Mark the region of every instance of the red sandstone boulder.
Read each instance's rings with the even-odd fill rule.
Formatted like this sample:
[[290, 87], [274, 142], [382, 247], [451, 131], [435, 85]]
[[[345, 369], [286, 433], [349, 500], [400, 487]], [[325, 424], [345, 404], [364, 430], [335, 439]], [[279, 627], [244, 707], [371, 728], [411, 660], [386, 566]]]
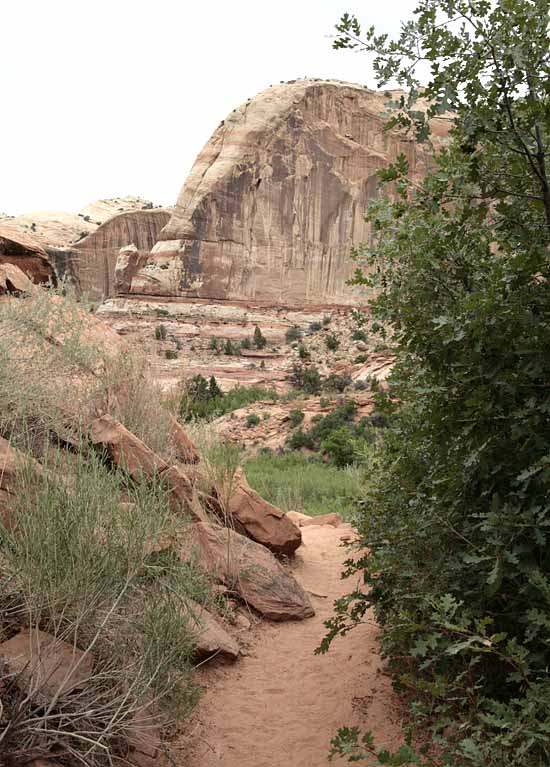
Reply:
[[249, 486], [244, 473], [242, 469], [238, 469], [234, 478], [234, 488], [229, 501], [227, 510], [232, 518], [237, 521], [248, 537], [257, 542], [262, 544], [275, 553], [291, 555], [301, 545], [302, 537], [299, 529], [284, 513], [264, 499], [254, 490]]
[[175, 457], [184, 464], [196, 464], [200, 462], [200, 455], [196, 446], [187, 434], [176, 418], [172, 418], [170, 424], [170, 441], [175, 453]]
[[104, 415], [92, 421], [89, 432], [91, 441], [97, 447], [104, 450], [109, 460], [117, 467], [125, 471], [134, 479], [152, 479], [159, 476], [165, 482], [173, 504], [176, 508], [191, 511], [194, 507], [193, 501], [194, 493], [194, 480], [177, 466], [170, 466], [141, 440], [110, 415]]
[[14, 264], [28, 277], [31, 282], [38, 284], [56, 283], [56, 277], [54, 269], [45, 251], [38, 241], [32, 237], [6, 225], [0, 223], [0, 264]]
[[236, 660], [240, 652], [239, 645], [213, 616], [202, 606], [187, 597], [185, 601], [184, 611], [188, 618], [191, 629], [196, 638], [196, 655], [201, 658], [208, 658], [218, 656], [231, 660]]
[[128, 473], [132, 478], [137, 479], [145, 477], [150, 478], [159, 474], [168, 468], [167, 463], [153, 452], [146, 444], [122, 425], [119, 421], [108, 415], [103, 415], [92, 422], [90, 430], [90, 437], [93, 444], [103, 449], [111, 462]]
[[340, 527], [342, 521], [339, 516], [334, 511], [329, 514], [321, 514], [317, 517], [308, 517], [305, 519], [300, 520], [300, 527], [308, 527], [311, 525], [320, 525], [318, 526], [329, 525], [332, 527]]
[[19, 267], [11, 263], [4, 263], [0, 265], [0, 295], [19, 295], [32, 292], [33, 282], [23, 273]]
[[315, 613], [307, 594], [290, 573], [286, 571], [267, 548], [227, 528], [214, 527], [197, 521], [194, 526], [201, 559], [203, 566], [239, 595], [249, 604], [265, 617], [275, 621], [296, 620], [312, 617]]

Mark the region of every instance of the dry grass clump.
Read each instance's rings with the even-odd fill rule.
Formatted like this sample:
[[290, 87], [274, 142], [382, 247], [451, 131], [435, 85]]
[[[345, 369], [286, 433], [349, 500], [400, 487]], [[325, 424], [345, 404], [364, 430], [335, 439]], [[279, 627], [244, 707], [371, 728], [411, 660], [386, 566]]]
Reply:
[[62, 440], [74, 441], [76, 434], [84, 429], [90, 420], [99, 413], [110, 413], [164, 457], [169, 458], [171, 451], [169, 433], [170, 418], [175, 406], [166, 400], [160, 388], [152, 379], [145, 356], [129, 348], [116, 332], [84, 310], [70, 293], [61, 295], [61, 289], [35, 290], [29, 297], [3, 301], [0, 316], [0, 433], [19, 446], [32, 448], [34, 453], [41, 453], [52, 435]]

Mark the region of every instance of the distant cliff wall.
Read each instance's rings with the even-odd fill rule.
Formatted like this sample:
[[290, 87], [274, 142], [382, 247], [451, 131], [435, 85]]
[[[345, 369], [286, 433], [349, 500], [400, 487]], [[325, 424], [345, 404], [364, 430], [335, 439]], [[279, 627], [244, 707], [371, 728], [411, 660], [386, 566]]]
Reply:
[[[369, 200], [377, 194], [376, 172], [402, 153], [408, 158], [412, 176], [419, 179], [425, 172], [429, 159], [422, 148], [406, 135], [384, 130], [386, 96], [357, 85], [338, 82], [308, 80], [274, 86], [232, 112], [216, 131], [199, 155], [182, 190], [175, 209], [147, 259], [132, 275], [129, 294], [251, 301], [288, 305], [351, 304], [358, 298], [346, 283], [354, 267], [349, 257], [351, 248], [370, 237], [364, 218]], [[447, 123], [435, 121], [435, 138], [447, 132]]]

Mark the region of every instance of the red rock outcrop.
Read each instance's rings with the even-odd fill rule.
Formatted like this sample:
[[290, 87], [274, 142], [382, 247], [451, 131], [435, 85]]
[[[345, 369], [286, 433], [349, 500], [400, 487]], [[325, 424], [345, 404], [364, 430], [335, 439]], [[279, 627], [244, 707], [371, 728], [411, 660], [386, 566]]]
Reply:
[[267, 548], [227, 528], [215, 527], [197, 521], [194, 526], [200, 553], [201, 564], [265, 617], [276, 621], [305, 619], [314, 615], [314, 610], [307, 594], [294, 578], [282, 566]]
[[[262, 302], [290, 306], [356, 303], [357, 295], [345, 284], [355, 265], [349, 258], [350, 247], [368, 239], [369, 230], [364, 218], [368, 201], [377, 195], [376, 172], [402, 153], [407, 157], [413, 179], [422, 176], [429, 160], [423, 149], [401, 131], [384, 131], [387, 96], [357, 85], [333, 81], [302, 80], [271, 87], [231, 113], [220, 125], [199, 155], [182, 190], [174, 212], [149, 257], [132, 278], [129, 293]], [[437, 119], [434, 124], [436, 136], [447, 131], [447, 122]]]
[[242, 469], [238, 469], [233, 482], [234, 486], [226, 511], [236, 523], [242, 527], [248, 537], [265, 546], [274, 553], [292, 555], [301, 544], [302, 538], [299, 528], [280, 510], [261, 497], [257, 492], [250, 487]]
[[0, 264], [12, 264], [16, 266], [34, 283], [39, 284], [56, 283], [56, 275], [52, 264], [45, 251], [38, 241], [30, 235], [22, 234], [10, 226], [0, 223]]

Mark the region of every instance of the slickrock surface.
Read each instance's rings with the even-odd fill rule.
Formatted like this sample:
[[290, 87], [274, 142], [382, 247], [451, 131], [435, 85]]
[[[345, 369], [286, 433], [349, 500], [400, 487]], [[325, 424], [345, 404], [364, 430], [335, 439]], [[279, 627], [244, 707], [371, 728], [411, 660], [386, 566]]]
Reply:
[[6, 224], [24, 234], [31, 234], [44, 246], [64, 247], [70, 245], [95, 230], [109, 219], [123, 212], [154, 208], [153, 203], [137, 196], [127, 196], [96, 201], [77, 212], [53, 211], [37, 211], [17, 216], [10, 216], [6, 214], [0, 214], [0, 223]]
[[[298, 306], [313, 304], [353, 304], [358, 298], [345, 282], [355, 266], [348, 256], [352, 246], [368, 239], [369, 231], [364, 219], [368, 201], [377, 195], [376, 172], [402, 153], [408, 158], [413, 179], [422, 176], [429, 161], [424, 149], [403, 133], [384, 131], [388, 97], [359, 85], [333, 81], [302, 80], [273, 86], [233, 111], [220, 125], [199, 155], [180, 194], [173, 216], [164, 228], [146, 264], [139, 269], [131, 281], [130, 294], [197, 297], [219, 300], [249, 300]], [[436, 140], [447, 132], [447, 121], [434, 120]]]
[[[332, 615], [334, 600], [354, 589], [355, 583], [341, 580], [340, 573], [349, 551], [340, 546], [341, 539], [351, 532], [345, 525], [338, 528], [313, 526], [303, 528], [304, 545], [297, 554], [294, 574], [304, 588], [310, 591], [316, 611], [315, 617], [300, 623], [268, 624], [262, 623], [247, 635], [249, 642], [248, 654], [233, 668], [205, 668], [199, 671], [199, 680], [207, 690], [195, 718], [194, 739], [182, 738], [176, 751], [178, 767], [322, 767], [327, 764], [330, 741], [339, 727], [358, 725], [362, 731], [372, 730], [379, 746], [397, 747], [402, 739], [397, 701], [392, 691], [389, 678], [384, 675], [377, 640], [378, 630], [372, 619], [333, 644], [327, 656], [315, 656], [314, 651], [326, 632], [322, 622]], [[332, 764], [338, 767], [344, 762], [336, 760]]]

